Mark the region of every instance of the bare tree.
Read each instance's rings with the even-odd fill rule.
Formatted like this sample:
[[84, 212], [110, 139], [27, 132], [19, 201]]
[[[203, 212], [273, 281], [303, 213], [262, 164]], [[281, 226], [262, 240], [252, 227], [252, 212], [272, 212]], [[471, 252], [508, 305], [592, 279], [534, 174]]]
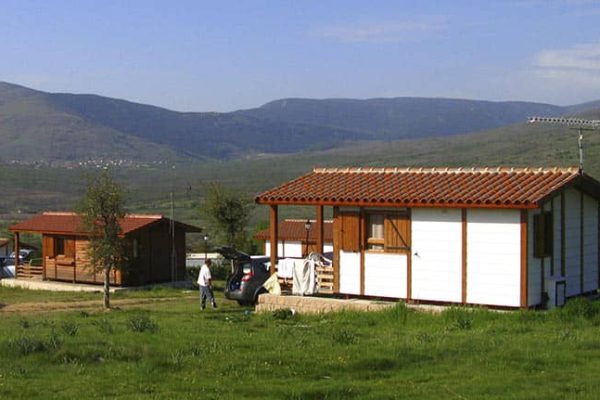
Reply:
[[104, 279], [104, 308], [110, 308], [110, 274], [113, 269], [119, 269], [122, 264], [124, 252], [124, 244], [121, 232], [120, 219], [124, 217], [126, 213], [124, 206], [124, 197], [122, 187], [114, 181], [108, 171], [104, 171], [98, 175], [90, 178], [84, 195], [78, 203], [78, 211], [82, 218], [85, 230], [90, 233], [89, 254], [91, 266], [96, 272], [103, 271]]

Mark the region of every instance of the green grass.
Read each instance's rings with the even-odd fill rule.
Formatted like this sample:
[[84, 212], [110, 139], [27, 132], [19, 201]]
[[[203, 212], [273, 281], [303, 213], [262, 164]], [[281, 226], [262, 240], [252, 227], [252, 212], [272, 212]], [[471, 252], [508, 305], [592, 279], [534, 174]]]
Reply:
[[196, 293], [166, 289], [165, 294], [180, 296], [172, 301], [153, 304], [151, 308], [124, 308], [108, 312], [57, 312], [43, 314], [2, 315], [0, 327], [0, 398], [113, 398], [136, 399], [188, 398], [219, 399], [238, 398], [307, 399], [356, 399], [429, 398], [470, 399], [597, 398], [597, 377], [600, 372], [600, 304], [576, 300], [563, 309], [550, 312], [520, 312], [506, 313], [452, 308], [439, 315], [411, 311], [402, 306], [376, 313], [343, 313], [315, 316], [281, 313], [258, 315], [218, 296], [219, 309], [200, 312]]

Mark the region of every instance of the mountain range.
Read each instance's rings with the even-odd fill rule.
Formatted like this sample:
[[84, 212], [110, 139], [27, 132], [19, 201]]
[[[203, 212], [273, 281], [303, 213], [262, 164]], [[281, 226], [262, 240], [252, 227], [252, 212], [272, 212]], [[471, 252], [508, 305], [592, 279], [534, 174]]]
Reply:
[[197, 160], [251, 158], [266, 154], [296, 153], [337, 148], [352, 143], [443, 137], [492, 129], [521, 122], [531, 115], [554, 116], [595, 113], [600, 107], [600, 101], [564, 107], [549, 104], [526, 102], [498, 102], [456, 99], [407, 97], [366, 99], [305, 99], [295, 98], [275, 100], [257, 108], [224, 113], [206, 112], [178, 112], [163, 108], [95, 95], [44, 92], [0, 81], [0, 161], [76, 161], [102, 158], [144, 161], [193, 159]]

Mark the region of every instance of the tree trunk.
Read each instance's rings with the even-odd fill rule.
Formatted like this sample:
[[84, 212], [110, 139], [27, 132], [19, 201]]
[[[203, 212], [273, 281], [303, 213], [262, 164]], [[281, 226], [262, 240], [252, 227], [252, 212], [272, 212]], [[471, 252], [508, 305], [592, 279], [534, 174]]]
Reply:
[[109, 310], [110, 306], [110, 276], [111, 268], [107, 267], [104, 270], [104, 308]]

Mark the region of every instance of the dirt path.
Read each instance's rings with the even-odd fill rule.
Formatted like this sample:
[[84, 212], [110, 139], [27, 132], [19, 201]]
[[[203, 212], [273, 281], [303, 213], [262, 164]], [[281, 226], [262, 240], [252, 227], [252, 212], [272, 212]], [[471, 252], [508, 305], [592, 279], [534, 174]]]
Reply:
[[[40, 313], [60, 311], [85, 310], [103, 310], [103, 300], [88, 300], [86, 301], [43, 302], [30, 302], [4, 305], [0, 305], [0, 314], [5, 313]], [[116, 308], [127, 308], [133, 306], [148, 306], [153, 304], [181, 300], [187, 300], [189, 297], [169, 297], [165, 298], [148, 298], [111, 300], [111, 307]]]

